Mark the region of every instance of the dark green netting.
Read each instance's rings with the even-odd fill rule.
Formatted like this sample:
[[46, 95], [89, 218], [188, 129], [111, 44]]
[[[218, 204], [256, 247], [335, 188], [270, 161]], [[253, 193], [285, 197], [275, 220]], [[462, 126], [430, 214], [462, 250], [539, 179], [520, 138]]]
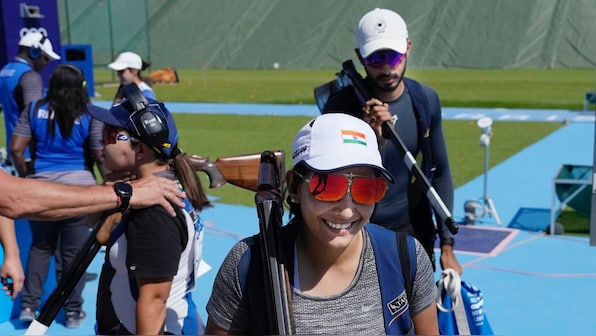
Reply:
[[155, 68], [170, 66], [178, 68], [253, 69], [272, 68], [276, 62], [280, 68], [305, 68], [338, 69], [344, 59], [355, 59], [355, 28], [362, 14], [378, 6], [398, 11], [407, 22], [412, 43], [412, 52], [408, 62], [410, 68], [590, 68], [596, 66], [596, 0], [510, 0], [488, 1], [453, 0], [382, 0], [377, 1], [313, 0], [150, 0], [87, 0], [58, 0], [62, 44], [93, 44], [94, 62], [98, 65], [106, 65], [122, 50], [132, 50], [150, 60]]

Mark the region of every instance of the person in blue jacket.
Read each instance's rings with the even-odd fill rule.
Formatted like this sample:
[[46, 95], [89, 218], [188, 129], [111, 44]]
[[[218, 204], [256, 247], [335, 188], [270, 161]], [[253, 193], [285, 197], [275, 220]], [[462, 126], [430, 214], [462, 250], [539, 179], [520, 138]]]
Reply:
[[[91, 140], [91, 116], [88, 112], [87, 105], [89, 101], [83, 73], [80, 68], [72, 65], [64, 64], [57, 67], [51, 75], [48, 93], [43, 99], [31, 102], [28, 108], [21, 114], [11, 139], [11, 153], [17, 170], [22, 177], [51, 181], [74, 185], [93, 185], [97, 183], [93, 174], [87, 167], [86, 157], [90, 150], [88, 144]], [[21, 299], [21, 311], [19, 319], [25, 322], [35, 320], [35, 312], [39, 308], [45, 280], [47, 276], [51, 257], [58, 246], [57, 262], [65, 273], [70, 267], [72, 262], [88, 236], [89, 230], [85, 216], [79, 216], [62, 219], [58, 221], [42, 221], [30, 220], [32, 243], [27, 262], [25, 283]], [[79, 282], [66, 302], [64, 308], [66, 315], [66, 327], [72, 328], [78, 327], [84, 318], [82, 291], [84, 286], [84, 280]], [[32, 145], [32, 171], [26, 165], [25, 150]]]

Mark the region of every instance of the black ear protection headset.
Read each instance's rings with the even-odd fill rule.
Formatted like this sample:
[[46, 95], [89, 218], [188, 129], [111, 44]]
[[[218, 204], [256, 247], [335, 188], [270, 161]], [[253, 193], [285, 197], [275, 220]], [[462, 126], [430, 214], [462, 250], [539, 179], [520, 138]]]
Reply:
[[28, 56], [32, 59], [34, 60], [40, 58], [42, 55], [42, 47], [45, 42], [47, 38], [46, 36], [42, 34], [42, 37], [38, 43], [32, 45], [28, 50]]
[[124, 107], [131, 112], [129, 117], [135, 129], [135, 136], [142, 140], [151, 146], [160, 153], [164, 143], [168, 142], [169, 131], [168, 127], [166, 114], [161, 109], [159, 104], [153, 103], [149, 104], [147, 100], [138, 87], [134, 82], [123, 87], [123, 94], [126, 99], [123, 103]]

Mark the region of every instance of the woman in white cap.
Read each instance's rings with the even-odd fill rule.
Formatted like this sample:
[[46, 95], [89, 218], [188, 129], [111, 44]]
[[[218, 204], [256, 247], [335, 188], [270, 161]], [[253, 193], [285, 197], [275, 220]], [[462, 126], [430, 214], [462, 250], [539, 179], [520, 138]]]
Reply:
[[112, 63], [108, 64], [109, 68], [117, 72], [120, 79], [120, 86], [117, 92], [113, 103], [115, 104], [119, 103], [122, 98], [121, 92], [121, 88], [126, 85], [133, 82], [135, 82], [145, 97], [153, 99], [157, 98], [152, 88], [144, 80], [141, 73], [148, 65], [142, 59], [139, 55], [133, 52], [128, 51], [120, 53], [116, 59]]
[[[287, 198], [291, 217], [289, 224], [282, 228], [281, 244], [289, 277], [294, 333], [300, 334], [439, 334], [435, 304], [436, 289], [430, 261], [421, 244], [412, 237], [400, 236], [382, 227], [368, 223], [376, 202], [384, 197], [388, 181], [392, 181], [392, 177], [382, 164], [375, 134], [371, 127], [360, 119], [341, 113], [321, 115], [312, 120], [299, 131], [292, 145], [293, 168], [285, 174], [289, 194]], [[271, 334], [277, 332], [269, 327], [269, 317], [263, 309], [266, 291], [260, 257], [259, 234], [239, 241], [231, 250], [219, 269], [207, 307], [208, 317], [206, 334]], [[403, 247], [403, 253], [398, 253], [398, 246]]]

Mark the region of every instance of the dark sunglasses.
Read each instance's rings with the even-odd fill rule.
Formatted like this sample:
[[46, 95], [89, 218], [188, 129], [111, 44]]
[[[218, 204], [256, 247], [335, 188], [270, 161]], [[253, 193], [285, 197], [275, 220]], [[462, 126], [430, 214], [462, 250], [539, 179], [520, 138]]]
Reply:
[[104, 145], [117, 143], [117, 141], [126, 141], [137, 142], [136, 139], [126, 134], [120, 133], [120, 129], [109, 125], [105, 125], [103, 129], [101, 142]]
[[368, 205], [377, 203], [384, 197], [387, 189], [387, 182], [384, 178], [378, 177], [368, 177], [351, 174], [327, 174], [315, 173], [309, 178], [305, 178], [296, 172], [295, 173], [309, 183], [309, 190], [315, 199], [327, 202], [333, 202], [341, 200], [349, 193], [355, 202]]
[[386, 49], [384, 50], [379, 50], [374, 52], [368, 56], [364, 58], [364, 63], [369, 66], [375, 68], [382, 68], [386, 63], [392, 68], [399, 64], [404, 60], [406, 55], [390, 49]]

